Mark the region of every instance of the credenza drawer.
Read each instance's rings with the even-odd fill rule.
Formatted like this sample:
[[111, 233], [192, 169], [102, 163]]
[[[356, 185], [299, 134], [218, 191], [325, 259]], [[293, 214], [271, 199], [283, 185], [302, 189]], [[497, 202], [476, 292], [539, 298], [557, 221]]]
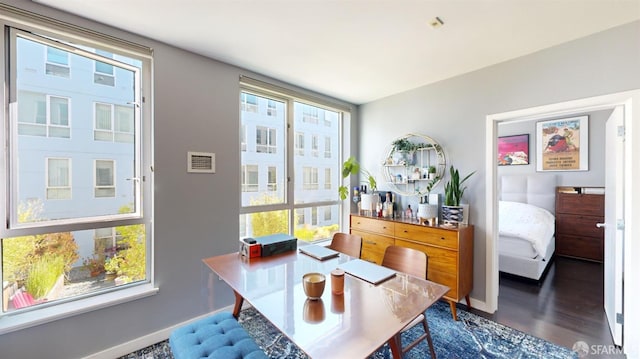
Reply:
[[393, 236], [394, 232], [394, 223], [389, 221], [381, 220], [370, 218], [355, 216], [351, 216], [351, 228], [360, 230]]
[[456, 249], [458, 248], [458, 237], [457, 232], [432, 227], [397, 223], [395, 226], [395, 237], [402, 238], [425, 243], [427, 244]]

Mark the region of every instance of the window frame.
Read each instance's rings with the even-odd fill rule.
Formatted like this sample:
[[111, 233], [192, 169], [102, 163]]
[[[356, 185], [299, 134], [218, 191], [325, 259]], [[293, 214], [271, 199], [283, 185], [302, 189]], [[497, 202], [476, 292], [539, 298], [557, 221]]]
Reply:
[[[11, 182], [6, 184], [10, 192], [9, 198], [10, 206], [9, 214], [4, 216], [8, 218], [8, 225], [7, 230], [11, 233], [18, 229], [41, 228], [43, 234], [46, 228], [52, 231], [86, 229], [86, 223], [103, 223], [121, 220], [126, 224], [131, 224], [130, 221], [142, 218], [142, 198], [141, 179], [144, 180], [143, 169], [151, 168], [151, 154], [152, 150], [149, 146], [151, 139], [150, 131], [151, 127], [150, 109], [147, 102], [143, 109], [144, 101], [137, 101], [135, 104], [137, 115], [141, 120], [134, 123], [135, 142], [136, 146], [133, 162], [142, 164], [135, 167], [135, 174], [132, 180], [136, 183], [134, 193], [135, 200], [133, 213], [86, 217], [78, 220], [74, 219], [64, 219], [22, 223], [18, 222], [17, 204], [13, 202], [17, 195], [17, 186], [12, 186], [11, 183], [18, 183], [17, 171], [12, 171]], [[56, 32], [51, 28], [44, 30], [40, 28], [32, 29], [21, 23], [17, 24], [7, 21], [3, 24], [10, 27], [9, 38], [10, 53], [16, 54], [17, 50], [16, 42], [18, 37], [39, 43], [45, 46], [57, 47], [91, 59], [112, 63], [116, 67], [122, 67], [134, 73], [136, 77], [134, 93], [138, 94], [139, 99], [144, 97], [141, 84], [142, 70], [135, 67], [110, 58], [102, 58], [95, 53], [48, 38], [50, 37], [84, 46], [102, 46], [112, 51], [119, 48], [112, 47], [107, 43], [100, 42], [86, 44], [85, 38], [69, 37], [69, 34]], [[18, 122], [13, 120], [17, 113], [16, 109], [17, 105], [16, 98], [17, 93], [15, 75], [12, 71], [11, 76], [9, 95], [9, 114], [6, 114], [7, 122]], [[14, 169], [16, 160], [10, 156], [6, 165], [8, 169]], [[10, 68], [16, 68], [16, 56], [12, 54], [9, 58], [9, 64]], [[152, 58], [139, 54], [136, 58], [144, 63]], [[142, 126], [141, 121], [149, 122], [143, 126], [147, 129], [143, 139], [140, 131]], [[16, 141], [11, 141], [10, 153], [15, 152]], [[47, 94], [47, 126], [49, 126], [49, 103]], [[147, 77], [150, 77], [151, 65], [147, 63]], [[131, 52], [124, 52], [124, 56], [132, 56]], [[145, 87], [151, 89], [150, 82]], [[8, 234], [3, 237], [10, 237], [14, 235]], [[142, 116], [143, 110], [146, 116]], [[5, 128], [10, 124], [6, 123]]]
[[[122, 286], [13, 311], [9, 315], [0, 312], [0, 335], [83, 313], [124, 303], [156, 294], [159, 289], [155, 287], [153, 253], [153, 136], [152, 131], [153, 117], [152, 113], [153, 103], [153, 53], [151, 48], [94, 31], [0, 4], [0, 27], [8, 30], [0, 41], [0, 57], [3, 68], [15, 68], [15, 55], [17, 48], [16, 32], [38, 38], [38, 42], [73, 52], [79, 52], [88, 57], [82, 47], [97, 48], [140, 61], [141, 67], [136, 71], [135, 92], [139, 101], [135, 102], [137, 116], [134, 120], [135, 141], [139, 147], [135, 153], [135, 195], [134, 212], [106, 218], [100, 216], [71, 221], [48, 221], [41, 223], [21, 224], [17, 223], [15, 183], [18, 179], [15, 167], [17, 159], [12, 154], [15, 150], [14, 136], [18, 136], [17, 131], [11, 133], [7, 130], [11, 122], [17, 126], [16, 85], [16, 71], [0, 71], [0, 81], [9, 85], [3, 99], [4, 111], [0, 111], [0, 121], [4, 129], [0, 133], [0, 141], [9, 144], [0, 160], [0, 186], [6, 189], [5, 205], [0, 207], [0, 217], [5, 218], [5, 225], [0, 226], [0, 238], [6, 238], [51, 233], [143, 224], [145, 228], [146, 239], [146, 280]], [[127, 64], [115, 60], [110, 61], [120, 67]], [[102, 59], [94, 54], [94, 59]], [[67, 45], [74, 44], [80, 47]]]

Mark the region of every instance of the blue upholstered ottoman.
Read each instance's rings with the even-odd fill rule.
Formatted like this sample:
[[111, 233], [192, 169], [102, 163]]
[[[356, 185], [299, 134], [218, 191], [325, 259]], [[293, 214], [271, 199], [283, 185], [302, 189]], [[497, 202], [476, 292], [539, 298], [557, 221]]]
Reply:
[[202, 319], [173, 331], [169, 339], [170, 346], [175, 359], [198, 359], [203, 358], [238, 359], [242, 358], [253, 359], [259, 359], [268, 358], [265, 354], [236, 320], [231, 313], [223, 312]]

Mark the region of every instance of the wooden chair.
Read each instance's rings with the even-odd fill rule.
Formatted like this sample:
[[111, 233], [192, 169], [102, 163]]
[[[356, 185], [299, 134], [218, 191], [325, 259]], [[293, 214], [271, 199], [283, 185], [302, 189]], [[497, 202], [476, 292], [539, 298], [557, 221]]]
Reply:
[[[383, 266], [423, 279], [427, 279], [428, 258], [425, 253], [415, 249], [393, 245], [386, 248], [382, 263]], [[401, 349], [403, 355], [417, 345], [421, 341], [426, 339], [429, 346], [432, 359], [436, 358], [435, 352], [426, 317], [423, 313], [418, 316], [389, 341], [394, 340]], [[402, 333], [412, 328], [422, 322], [424, 333], [406, 347], [402, 348], [401, 337]]]
[[332, 249], [350, 256], [356, 258], [360, 258], [362, 245], [362, 237], [358, 235], [343, 233], [334, 233], [331, 244], [328, 247]]

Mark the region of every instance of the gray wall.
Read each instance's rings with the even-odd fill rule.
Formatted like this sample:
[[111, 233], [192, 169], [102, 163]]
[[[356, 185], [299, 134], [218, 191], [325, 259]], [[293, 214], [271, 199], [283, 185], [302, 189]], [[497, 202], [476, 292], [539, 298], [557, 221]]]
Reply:
[[[363, 166], [373, 172], [380, 173], [380, 164], [384, 157], [384, 149], [391, 139], [407, 133], [421, 133], [432, 137], [445, 148], [449, 162], [459, 169], [462, 175], [477, 171], [468, 181], [468, 188], [463, 200], [471, 205], [470, 222], [475, 225], [474, 270], [474, 288], [470, 297], [485, 302], [486, 276], [485, 179], [485, 135], [487, 115], [640, 88], [640, 22], [636, 21], [616, 28], [460, 76], [362, 105], [360, 109], [360, 160]], [[590, 174], [584, 180], [585, 185], [603, 185], [601, 161], [592, 163]], [[566, 179], [568, 184], [584, 183], [580, 174], [575, 177]], [[443, 183], [434, 192], [443, 193]]]

